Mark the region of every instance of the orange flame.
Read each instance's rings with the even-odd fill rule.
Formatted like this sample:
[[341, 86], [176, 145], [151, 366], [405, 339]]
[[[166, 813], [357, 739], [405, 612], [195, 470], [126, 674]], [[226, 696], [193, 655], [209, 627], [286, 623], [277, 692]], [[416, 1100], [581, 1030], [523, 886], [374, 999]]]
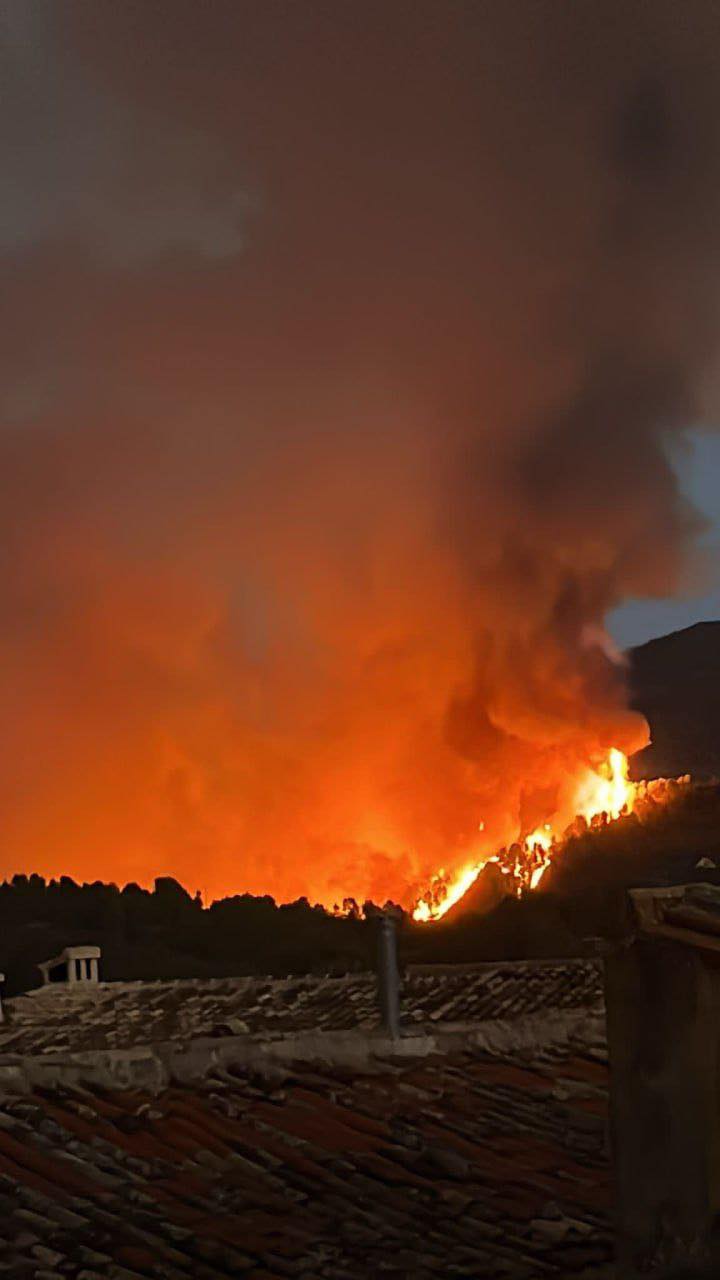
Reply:
[[[486, 862], [496, 862], [503, 874], [511, 875], [516, 883], [518, 893], [536, 888], [554, 858], [562, 832], [548, 822], [525, 836], [519, 842], [483, 860], [468, 864], [450, 879], [440, 870], [428, 890], [416, 903], [412, 913], [413, 919], [419, 922], [428, 922], [440, 919], [462, 898], [474, 882]], [[596, 769], [587, 768], [578, 777], [573, 794], [574, 814], [589, 823], [603, 815], [609, 820], [614, 820], [633, 809], [637, 792], [637, 786], [628, 780], [628, 757], [617, 748], [611, 748], [607, 757]]]

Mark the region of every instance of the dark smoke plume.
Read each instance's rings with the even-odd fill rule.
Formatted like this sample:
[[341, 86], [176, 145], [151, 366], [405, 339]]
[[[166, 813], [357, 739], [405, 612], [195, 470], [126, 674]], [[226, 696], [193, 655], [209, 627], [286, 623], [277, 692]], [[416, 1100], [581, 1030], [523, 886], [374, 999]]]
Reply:
[[720, 12], [714, 3], [633, 0], [543, 4], [441, 0], [215, 0], [3, 0], [3, 208], [0, 212], [2, 661], [2, 869], [146, 880], [170, 872], [195, 889], [410, 899], [430, 874], [554, 815], [572, 772], [616, 745], [627, 750], [643, 743], [646, 727], [626, 709], [622, 673], [603, 632], [605, 614], [625, 597], [672, 593], [682, 582], [698, 521], [680, 496], [671, 460], [689, 426], [713, 421], [720, 235]]

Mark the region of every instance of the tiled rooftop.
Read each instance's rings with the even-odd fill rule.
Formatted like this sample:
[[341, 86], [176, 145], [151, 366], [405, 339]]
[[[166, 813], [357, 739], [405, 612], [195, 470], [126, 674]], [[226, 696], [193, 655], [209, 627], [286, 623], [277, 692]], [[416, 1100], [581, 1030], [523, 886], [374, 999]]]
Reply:
[[[302, 1280], [423, 1280], [427, 1277], [602, 1277], [611, 1275], [612, 1241], [608, 1222], [609, 1180], [605, 1148], [606, 1074], [600, 966], [592, 962], [529, 963], [410, 969], [403, 980], [402, 1013], [406, 1047], [371, 1034], [378, 1030], [376, 984], [372, 974], [344, 978], [244, 979], [53, 986], [10, 1001], [0, 1037], [3, 1089], [19, 1063], [30, 1064], [20, 1091], [0, 1095], [0, 1274], [38, 1280], [141, 1280], [145, 1277], [209, 1280], [241, 1275], [256, 1280], [298, 1276]], [[164, 1063], [168, 1040], [204, 1064], [189, 1078], [166, 1071], [145, 1088], [146, 1075], [93, 1075], [95, 1056], [127, 1061], [155, 1044]], [[504, 1037], [516, 1047], [500, 1055], [492, 1036], [478, 1039], [477, 1028], [547, 1027], [562, 1010], [582, 1016], [563, 1020], [561, 1039]], [[349, 1040], [375, 1049], [351, 1068], [326, 1048], [334, 1037], [321, 1035], [308, 1052], [306, 1032], [356, 1033]], [[198, 1041], [215, 1036], [233, 1038], [197, 1057]], [[252, 1061], [239, 1050], [254, 1045]]]
[[[0, 1026], [0, 1054], [47, 1054], [121, 1048], [162, 1041], [221, 1035], [246, 1035], [269, 1040], [304, 1031], [374, 1030], [379, 1022], [375, 977], [365, 974], [339, 978], [300, 977], [282, 980], [250, 978], [138, 983], [77, 984], [74, 988], [53, 985], [6, 1002], [7, 1021]], [[418, 1032], [449, 1024], [468, 1024], [561, 1010], [596, 1008], [602, 1004], [602, 973], [599, 965], [591, 961], [438, 967], [408, 971], [402, 987], [402, 1028]]]
[[39, 1280], [139, 1280], [143, 1277], [195, 1277], [200, 1280], [242, 1275], [254, 1280], [299, 1276], [301, 1280], [424, 1279], [428, 1277], [597, 1277], [610, 1275], [609, 1179], [605, 1147], [606, 1071], [601, 1048], [587, 1043], [562, 1056], [545, 1052], [530, 1058], [497, 1058], [464, 1052], [403, 1065], [387, 1062], [361, 1073], [308, 1063], [262, 1076], [238, 1069], [209, 1076], [192, 1088], [171, 1088], [160, 1094], [69, 1089], [0, 1100], [0, 1273]]

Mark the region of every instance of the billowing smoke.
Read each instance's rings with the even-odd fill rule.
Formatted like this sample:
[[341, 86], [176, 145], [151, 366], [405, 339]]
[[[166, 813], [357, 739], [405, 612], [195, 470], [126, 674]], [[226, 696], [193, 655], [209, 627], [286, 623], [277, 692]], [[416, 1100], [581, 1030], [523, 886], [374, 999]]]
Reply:
[[609, 748], [641, 746], [647, 727], [626, 708], [622, 673], [603, 631], [606, 612], [629, 595], [668, 594], [680, 585], [697, 522], [679, 494], [671, 459], [687, 427], [713, 418], [720, 235], [720, 16], [713, 0], [588, 0], [578, 4], [461, 0], [215, 0], [2, 0], [4, 106], [0, 131], [4, 194], [0, 220], [0, 486], [2, 752], [0, 758], [1, 869], [145, 881], [169, 873], [212, 894], [244, 890], [339, 901], [345, 894], [409, 900], [433, 872], [517, 835], [561, 810], [568, 775]]

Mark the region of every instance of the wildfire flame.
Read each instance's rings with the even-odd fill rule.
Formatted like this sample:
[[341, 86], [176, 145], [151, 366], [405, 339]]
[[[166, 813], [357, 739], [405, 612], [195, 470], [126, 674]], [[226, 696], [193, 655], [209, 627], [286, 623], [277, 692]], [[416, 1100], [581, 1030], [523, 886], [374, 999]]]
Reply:
[[[559, 831], [549, 821], [506, 849], [484, 859], [467, 865], [452, 877], [448, 877], [440, 870], [428, 890], [417, 902], [411, 914], [418, 923], [439, 920], [462, 898], [474, 882], [486, 862], [495, 862], [504, 874], [512, 876], [518, 894], [536, 888], [557, 852], [558, 843], [567, 827]], [[633, 809], [638, 789], [628, 778], [628, 759], [618, 748], [612, 748], [596, 769], [587, 768], [579, 775], [573, 794], [573, 807], [576, 818], [583, 818], [588, 824], [602, 815], [608, 820], [614, 820]]]

